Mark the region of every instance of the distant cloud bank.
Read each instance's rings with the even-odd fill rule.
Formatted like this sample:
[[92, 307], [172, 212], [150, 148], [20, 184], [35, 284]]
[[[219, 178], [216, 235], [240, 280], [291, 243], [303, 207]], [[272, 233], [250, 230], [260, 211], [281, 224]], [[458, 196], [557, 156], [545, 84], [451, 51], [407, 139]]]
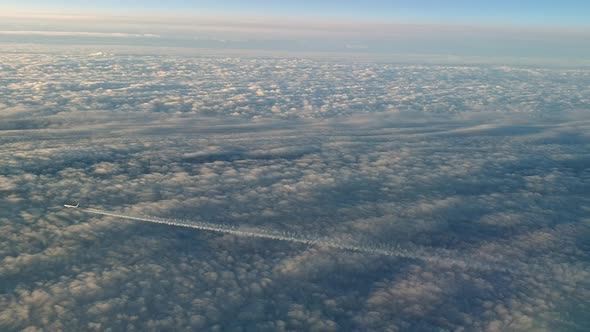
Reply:
[[[332, 19], [271, 19], [258, 17], [216, 16], [192, 16], [186, 15], [168, 16], [138, 15], [134, 16], [57, 14], [18, 14], [2, 13], [0, 17], [0, 42], [29, 43], [90, 44], [94, 41], [100, 44], [108, 44], [108, 38], [119, 38], [142, 39], [132, 42], [136, 46], [226, 49], [287, 51], [292, 53], [311, 52], [343, 53], [347, 52], [387, 55], [404, 55], [408, 58], [426, 55], [495, 58], [527, 59], [531, 64], [540, 63], [540, 59], [551, 59], [574, 65], [587, 62], [590, 57], [590, 30], [586, 28], [560, 28], [524, 26], [463, 25], [349, 21]], [[45, 37], [45, 40], [25, 38], [32, 37]], [[73, 36], [77, 39], [61, 39]], [[111, 44], [119, 44], [115, 39]]]
[[0, 31], [0, 36], [4, 35], [11, 36], [35, 36], [58, 37], [68, 36], [79, 37], [88, 37], [121, 38], [139, 37], [144, 38], [159, 38], [160, 36], [156, 34], [137, 34], [127, 33], [113, 32], [109, 33], [99, 32], [91, 32], [69, 31], [27, 31], [5, 30]]

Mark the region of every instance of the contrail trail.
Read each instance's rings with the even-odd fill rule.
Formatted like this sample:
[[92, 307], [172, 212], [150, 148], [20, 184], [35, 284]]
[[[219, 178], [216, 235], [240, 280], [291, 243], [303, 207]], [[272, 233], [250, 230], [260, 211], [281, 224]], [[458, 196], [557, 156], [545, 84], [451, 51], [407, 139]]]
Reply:
[[259, 238], [326, 247], [365, 253], [440, 263], [454, 266], [462, 268], [489, 271], [497, 271], [510, 272], [505, 266], [496, 266], [496, 264], [476, 261], [472, 259], [461, 259], [453, 258], [449, 251], [442, 249], [436, 249], [437, 253], [423, 248], [418, 248], [404, 249], [397, 246], [351, 244], [328, 238], [316, 238], [283, 232], [273, 232], [261, 229], [245, 228], [240, 228], [227, 225], [197, 221], [177, 220], [164, 219], [155, 217], [135, 216], [90, 208], [77, 208], [77, 210], [92, 214], [165, 225], [189, 228], [246, 237]]

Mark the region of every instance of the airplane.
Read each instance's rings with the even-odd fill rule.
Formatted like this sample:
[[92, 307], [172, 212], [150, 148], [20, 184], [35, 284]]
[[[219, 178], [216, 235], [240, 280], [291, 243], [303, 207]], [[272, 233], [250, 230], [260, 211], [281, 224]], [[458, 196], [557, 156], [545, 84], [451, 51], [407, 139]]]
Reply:
[[79, 201], [76, 205], [64, 204], [64, 207], [69, 208], [78, 208], [80, 204], [79, 205]]

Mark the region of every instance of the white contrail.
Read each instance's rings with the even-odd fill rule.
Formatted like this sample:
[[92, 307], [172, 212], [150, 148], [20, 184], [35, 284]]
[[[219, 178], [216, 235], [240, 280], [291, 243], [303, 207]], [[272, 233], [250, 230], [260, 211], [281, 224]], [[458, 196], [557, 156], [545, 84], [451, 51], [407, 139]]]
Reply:
[[173, 226], [183, 227], [247, 237], [262, 238], [323, 247], [328, 247], [359, 252], [412, 259], [432, 262], [464, 268], [491, 271], [501, 271], [508, 272], [508, 268], [494, 264], [464, 259], [456, 259], [457, 254], [453, 255], [447, 251], [440, 249], [436, 249], [437, 253], [427, 249], [414, 247], [410, 250], [401, 248], [398, 246], [388, 246], [362, 245], [346, 243], [337, 240], [326, 238], [314, 238], [305, 236], [286, 233], [272, 232], [261, 229], [241, 228], [220, 224], [195, 221], [160, 219], [156, 217], [141, 217], [111, 212], [90, 208], [79, 208], [78, 210], [88, 213], [124, 219], [140, 221]]

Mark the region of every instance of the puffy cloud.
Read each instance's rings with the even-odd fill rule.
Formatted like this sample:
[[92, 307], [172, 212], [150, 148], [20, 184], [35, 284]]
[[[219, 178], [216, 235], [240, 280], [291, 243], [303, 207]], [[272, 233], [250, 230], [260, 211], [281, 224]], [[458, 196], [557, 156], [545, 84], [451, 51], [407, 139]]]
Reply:
[[[289, 59], [183, 58], [103, 54], [99, 56], [25, 55], [20, 60], [4, 53], [8, 88], [1, 91], [0, 127], [0, 330], [31, 330], [379, 330], [585, 330], [590, 295], [589, 234], [588, 118], [582, 111], [588, 100], [588, 72], [490, 67], [434, 67], [339, 63]], [[140, 215], [192, 219], [302, 234], [356, 243], [396, 245], [421, 257], [428, 253], [466, 263], [462, 267], [445, 261], [383, 257], [267, 240], [236, 237], [87, 215], [77, 210], [62, 210], [61, 205], [79, 201], [82, 205]], [[560, 101], [561, 114], [547, 112]], [[472, 262], [492, 267], [488, 269], [472, 268]], [[501, 104], [503, 112], [488, 112]]]
[[[514, 112], [543, 113], [586, 109], [588, 104], [587, 72], [583, 70], [529, 69], [496, 66], [476, 67], [415, 66], [365, 63], [352, 64], [296, 59], [210, 58], [179, 57], [160, 62], [161, 56], [110, 54], [105, 51], [100, 56], [81, 54], [43, 56], [32, 54], [1, 54], [2, 69], [9, 80], [1, 95], [3, 105], [1, 129], [39, 128], [62, 125], [74, 112], [79, 122], [84, 115], [77, 112], [104, 110], [125, 113], [131, 112], [235, 116], [250, 118], [323, 118], [349, 114], [416, 112], [458, 114], [475, 111], [483, 111], [487, 114]], [[464, 133], [468, 130], [482, 130], [500, 136], [502, 128], [482, 127], [478, 124], [470, 128], [457, 128]], [[35, 117], [39, 114], [54, 115], [48, 119]], [[536, 130], [539, 128], [519, 127], [520, 130]]]

